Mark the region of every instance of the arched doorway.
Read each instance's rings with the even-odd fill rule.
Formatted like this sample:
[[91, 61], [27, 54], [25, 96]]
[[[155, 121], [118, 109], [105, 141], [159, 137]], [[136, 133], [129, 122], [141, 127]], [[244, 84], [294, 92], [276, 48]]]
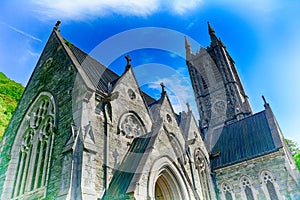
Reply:
[[181, 190], [181, 189], [178, 184], [171, 171], [167, 168], [166, 168], [162, 170], [155, 184], [155, 200], [167, 200], [182, 199]]
[[173, 200], [182, 199], [187, 200], [191, 199], [184, 177], [176, 167], [174, 164], [168, 157], [164, 156], [154, 161], [154, 162], [149, 172], [148, 183], [148, 199], [155, 200]]

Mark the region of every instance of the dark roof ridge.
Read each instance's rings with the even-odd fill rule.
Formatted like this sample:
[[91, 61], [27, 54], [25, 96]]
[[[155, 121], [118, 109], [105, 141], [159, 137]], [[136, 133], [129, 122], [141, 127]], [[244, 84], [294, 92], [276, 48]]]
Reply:
[[263, 110], [261, 111], [256, 113], [245, 117], [239, 120], [229, 124], [228, 124], [224, 126], [229, 126], [233, 125], [237, 123], [239, 123], [248, 119], [254, 117], [263, 113], [265, 113], [265, 110]]

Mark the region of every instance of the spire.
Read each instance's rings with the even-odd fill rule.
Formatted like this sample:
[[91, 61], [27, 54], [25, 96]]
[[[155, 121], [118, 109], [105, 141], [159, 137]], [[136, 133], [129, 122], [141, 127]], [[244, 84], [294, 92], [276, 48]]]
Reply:
[[208, 24], [208, 28], [210, 36], [211, 34], [215, 34], [215, 31], [211, 26], [209, 22], [207, 22]]
[[215, 46], [216, 45], [218, 41], [215, 31], [212, 27], [209, 22], [207, 22], [208, 24], [208, 32], [210, 36], [211, 40], [211, 46]]
[[188, 62], [191, 58], [192, 52], [190, 44], [186, 36], [184, 36], [185, 40], [185, 44], [186, 54], [186, 59]]
[[220, 43], [223, 48], [227, 48], [226, 47], [222, 40], [221, 39], [220, 37], [219, 39]]

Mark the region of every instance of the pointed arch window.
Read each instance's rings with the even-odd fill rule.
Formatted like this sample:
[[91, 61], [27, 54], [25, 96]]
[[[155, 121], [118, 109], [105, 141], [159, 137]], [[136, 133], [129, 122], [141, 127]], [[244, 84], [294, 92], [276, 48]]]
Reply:
[[278, 194], [274, 185], [275, 181], [272, 174], [270, 173], [272, 172], [267, 171], [263, 171], [261, 174], [261, 176], [262, 182], [268, 193], [270, 199], [273, 200], [278, 200], [279, 198], [278, 199]]
[[224, 182], [221, 187], [225, 200], [233, 200], [232, 191], [232, 187], [228, 182]]
[[200, 149], [197, 149], [195, 153], [195, 161], [196, 169], [198, 173], [200, 181], [202, 195], [203, 199], [211, 199], [209, 188], [208, 175], [207, 170], [208, 170], [207, 166], [208, 166], [203, 153], [202, 153]]
[[15, 175], [13, 181], [13, 187], [11, 193], [11, 198], [21, 199], [33, 196], [40, 199], [44, 194], [48, 176], [54, 137], [55, 117], [55, 106], [53, 98], [51, 94], [44, 92], [42, 92], [32, 105], [31, 105], [22, 122], [18, 131], [16, 140], [18, 144], [14, 144], [13, 151], [15, 156], [12, 156], [11, 164]]
[[250, 180], [251, 179], [246, 176], [242, 176], [240, 179], [240, 185], [243, 190], [244, 196], [245, 199], [250, 200], [254, 200], [254, 197], [252, 189], [252, 185]]

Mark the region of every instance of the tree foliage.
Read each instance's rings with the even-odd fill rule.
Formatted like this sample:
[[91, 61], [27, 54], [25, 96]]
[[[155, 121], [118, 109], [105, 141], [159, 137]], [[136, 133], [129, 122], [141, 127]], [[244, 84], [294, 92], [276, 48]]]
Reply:
[[297, 153], [293, 156], [297, 167], [300, 172], [300, 151], [297, 152], [299, 153]]
[[300, 149], [298, 145], [295, 141], [289, 139], [285, 139], [285, 141], [295, 161], [297, 167], [300, 172]]
[[21, 97], [24, 90], [24, 88], [21, 84], [14, 82], [16, 81], [11, 80], [5, 76], [1, 71], [0, 74], [0, 142], [7, 126], [19, 101]]
[[293, 156], [299, 152], [300, 148], [299, 150], [298, 144], [294, 141], [290, 139], [285, 138], [285, 141], [290, 151]]

